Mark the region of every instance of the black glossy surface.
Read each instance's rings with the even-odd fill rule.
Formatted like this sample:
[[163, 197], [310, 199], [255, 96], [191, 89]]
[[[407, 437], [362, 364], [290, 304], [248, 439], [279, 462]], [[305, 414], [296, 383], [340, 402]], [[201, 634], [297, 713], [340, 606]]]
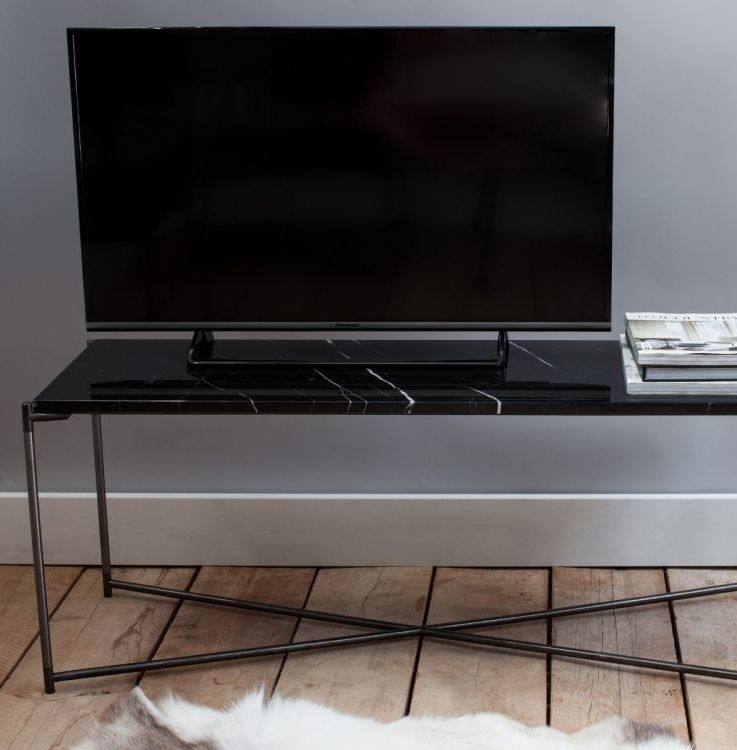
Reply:
[[90, 328], [124, 328], [331, 327], [340, 322], [372, 327], [558, 327], [610, 327], [613, 29], [385, 28], [83, 29], [70, 31], [81, 234], [87, 318]]
[[[416, 367], [402, 365], [326, 364], [319, 367], [257, 367], [232, 376], [215, 375], [200, 377], [187, 373], [186, 357], [188, 342], [183, 340], [94, 340], [33, 402], [37, 413], [211, 413], [286, 414], [737, 414], [737, 397], [637, 397], [625, 395], [619, 346], [616, 341], [524, 341], [511, 344], [508, 369], [504, 380], [489, 367], [432, 365]], [[323, 350], [335, 349], [335, 361], [357, 356], [355, 343], [348, 353], [341, 342], [325, 343]], [[260, 344], [254, 351], [266, 352], [275, 358], [283, 357], [288, 344]], [[440, 356], [454, 355], [447, 342], [434, 344]], [[472, 343], [480, 356], [492, 342]]]

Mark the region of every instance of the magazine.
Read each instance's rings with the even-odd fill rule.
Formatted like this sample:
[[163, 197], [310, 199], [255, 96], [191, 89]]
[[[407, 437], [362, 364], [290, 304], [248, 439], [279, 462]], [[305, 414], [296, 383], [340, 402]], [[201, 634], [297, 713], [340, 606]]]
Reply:
[[627, 337], [636, 362], [641, 365], [678, 366], [737, 366], [737, 313], [718, 314], [627, 313], [625, 317]]
[[737, 381], [701, 381], [647, 382], [642, 379], [640, 369], [632, 356], [632, 352], [627, 343], [625, 335], [620, 335], [620, 340], [626, 392], [631, 395], [666, 395], [681, 396], [688, 395], [737, 396]]

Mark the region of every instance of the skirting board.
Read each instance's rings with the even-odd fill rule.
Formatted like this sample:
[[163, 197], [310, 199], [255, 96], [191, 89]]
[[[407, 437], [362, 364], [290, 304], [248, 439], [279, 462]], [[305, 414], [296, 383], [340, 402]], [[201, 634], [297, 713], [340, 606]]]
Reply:
[[[458, 495], [180, 494], [109, 493], [109, 513], [113, 565], [259, 565], [316, 566], [375, 565], [528, 566], [569, 565], [592, 566], [727, 566], [737, 564], [737, 495], [729, 494], [512, 494]], [[46, 561], [58, 564], [97, 564], [99, 559], [95, 498], [92, 493], [45, 493], [41, 500]], [[26, 494], [0, 493], [0, 563], [25, 564], [31, 561]]]

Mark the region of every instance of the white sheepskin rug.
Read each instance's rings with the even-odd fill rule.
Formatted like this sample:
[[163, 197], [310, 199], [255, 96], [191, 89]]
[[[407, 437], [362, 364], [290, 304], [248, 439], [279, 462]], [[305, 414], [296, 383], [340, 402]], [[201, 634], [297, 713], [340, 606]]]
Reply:
[[261, 692], [250, 694], [227, 711], [218, 711], [171, 697], [158, 704], [153, 703], [138, 688], [111, 707], [89, 737], [74, 750], [223, 750], [685, 750], [688, 746], [675, 738], [668, 730], [619, 718], [614, 718], [571, 735], [545, 727], [529, 728], [502, 715], [486, 713], [453, 718], [405, 718], [388, 723], [350, 716], [305, 700], [273, 699], [265, 703]]

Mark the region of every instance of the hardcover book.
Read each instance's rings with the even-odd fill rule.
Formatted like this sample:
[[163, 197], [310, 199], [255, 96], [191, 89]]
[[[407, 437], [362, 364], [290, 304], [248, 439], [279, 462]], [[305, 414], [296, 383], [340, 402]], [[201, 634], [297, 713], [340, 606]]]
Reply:
[[737, 367], [737, 313], [717, 314], [627, 313], [625, 317], [627, 337], [635, 360], [639, 366], [706, 367], [728, 366]]
[[643, 380], [640, 369], [635, 361], [630, 347], [627, 342], [625, 335], [620, 335], [620, 341], [625, 384], [627, 394], [634, 395], [692, 395], [737, 396], [737, 381], [722, 380], [702, 381], [678, 381], [668, 382], [658, 381], [650, 382]]

